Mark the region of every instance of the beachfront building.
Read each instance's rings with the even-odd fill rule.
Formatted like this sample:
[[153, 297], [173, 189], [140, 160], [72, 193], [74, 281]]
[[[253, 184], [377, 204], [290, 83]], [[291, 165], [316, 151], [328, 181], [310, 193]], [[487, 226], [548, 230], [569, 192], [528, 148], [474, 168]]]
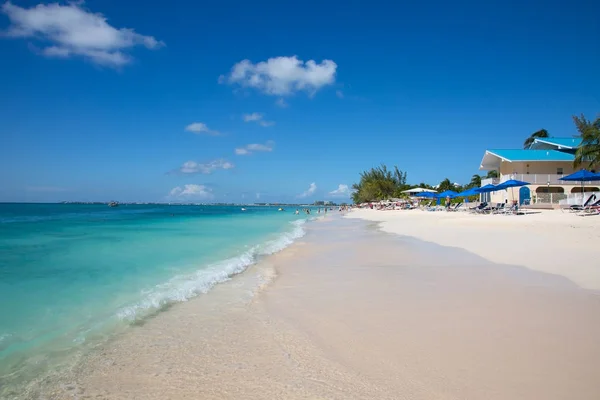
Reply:
[[530, 185], [522, 187], [494, 192], [484, 195], [484, 201], [500, 202], [516, 200], [521, 204], [554, 204], [571, 199], [575, 202], [579, 202], [582, 197], [582, 191], [591, 192], [600, 190], [599, 182], [584, 182], [583, 189], [581, 182], [560, 181], [559, 178], [573, 173], [582, 168], [589, 167], [585, 163], [581, 166], [575, 168], [573, 164], [576, 149], [581, 143], [580, 138], [536, 138], [528, 149], [514, 149], [486, 150], [480, 165], [480, 170], [491, 171], [497, 171], [498, 178], [482, 179], [482, 186], [489, 184], [497, 184], [512, 179], [528, 182]]

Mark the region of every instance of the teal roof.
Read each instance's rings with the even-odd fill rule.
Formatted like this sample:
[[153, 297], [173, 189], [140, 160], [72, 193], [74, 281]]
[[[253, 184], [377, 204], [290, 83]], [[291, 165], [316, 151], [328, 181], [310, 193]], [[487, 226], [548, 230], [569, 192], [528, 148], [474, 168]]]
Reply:
[[540, 150], [518, 149], [500, 149], [498, 150], [487, 150], [487, 152], [497, 156], [507, 161], [513, 162], [528, 161], [574, 161], [574, 155], [554, 150]]
[[536, 138], [533, 142], [548, 144], [558, 146], [556, 147], [574, 148], [578, 147], [581, 143], [581, 138], [575, 137], [550, 137], [548, 138]]

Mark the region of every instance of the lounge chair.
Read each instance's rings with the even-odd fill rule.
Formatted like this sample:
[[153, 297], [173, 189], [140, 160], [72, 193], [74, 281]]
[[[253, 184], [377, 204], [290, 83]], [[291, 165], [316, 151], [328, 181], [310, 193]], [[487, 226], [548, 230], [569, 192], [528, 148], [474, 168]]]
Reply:
[[452, 207], [452, 206], [448, 208], [448, 211], [453, 211], [451, 212], [457, 211], [458, 211], [458, 210], [463, 204], [463, 202], [460, 202], [456, 204]]
[[488, 203], [486, 202], [482, 202], [484, 203], [481, 203], [477, 206], [469, 208], [469, 211], [473, 213], [480, 213], [478, 212], [484, 209], [488, 206]]
[[506, 203], [497, 203], [496, 207], [492, 208], [491, 212], [494, 214], [497, 214], [504, 213]]
[[600, 214], [600, 200], [597, 201], [587, 206], [580, 210], [580, 212], [576, 214], [581, 216], [586, 215], [595, 215]]
[[572, 212], [577, 212], [585, 210], [586, 208], [587, 207], [593, 204], [599, 203], [595, 200], [597, 199], [595, 194], [592, 194], [585, 202], [583, 205], [572, 205], [567, 209]]

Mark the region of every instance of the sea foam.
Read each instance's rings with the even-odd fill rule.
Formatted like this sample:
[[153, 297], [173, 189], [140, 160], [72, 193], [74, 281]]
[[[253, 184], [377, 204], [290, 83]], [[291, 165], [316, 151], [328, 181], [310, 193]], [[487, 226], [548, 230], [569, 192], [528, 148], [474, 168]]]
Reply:
[[205, 294], [216, 285], [230, 280], [234, 275], [241, 273], [258, 261], [261, 257], [274, 254], [286, 248], [299, 238], [305, 235], [304, 224], [306, 220], [302, 219], [290, 222], [294, 226], [291, 231], [283, 233], [277, 238], [253, 247], [237, 256], [220, 261], [199, 269], [193, 273], [175, 276], [164, 283], [157, 285], [153, 288], [142, 293], [142, 300], [132, 305], [121, 308], [116, 314], [119, 319], [132, 322], [143, 318], [174, 303], [186, 301], [201, 294]]

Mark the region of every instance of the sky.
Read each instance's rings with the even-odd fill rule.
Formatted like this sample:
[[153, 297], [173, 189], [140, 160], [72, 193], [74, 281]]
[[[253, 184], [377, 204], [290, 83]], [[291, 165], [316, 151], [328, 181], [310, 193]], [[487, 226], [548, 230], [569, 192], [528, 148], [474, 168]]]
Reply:
[[316, 200], [348, 201], [351, 185], [359, 180], [359, 172], [384, 163], [407, 172], [408, 183], [436, 184], [446, 178], [464, 185], [477, 173], [486, 148], [519, 148], [529, 134], [545, 127], [553, 137], [576, 135], [571, 117], [582, 113], [593, 119], [600, 111], [600, 46], [599, 1], [435, 1], [423, 2], [363, 0], [286, 2], [278, 1], [174, 1], [152, 5], [138, 0], [97, 0], [58, 3], [14, 0], [0, 4], [0, 201], [85, 201], [312, 202]]

